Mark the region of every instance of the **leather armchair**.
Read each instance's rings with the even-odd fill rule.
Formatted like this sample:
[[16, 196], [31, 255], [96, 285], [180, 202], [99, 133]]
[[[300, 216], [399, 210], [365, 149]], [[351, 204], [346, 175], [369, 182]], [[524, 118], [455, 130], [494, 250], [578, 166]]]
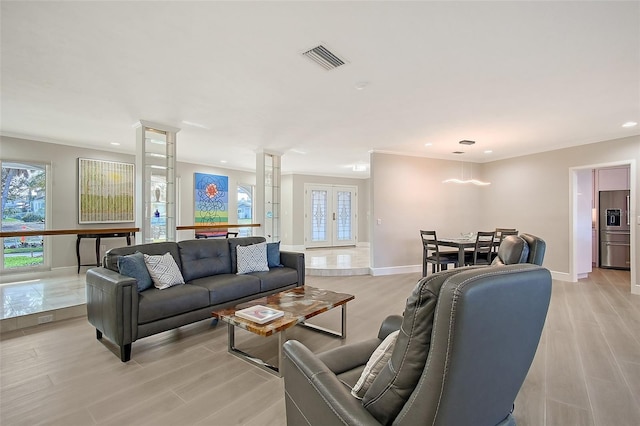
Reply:
[[546, 242], [540, 238], [530, 234], [523, 233], [518, 236], [511, 235], [504, 238], [499, 246], [497, 256], [492, 260], [492, 265], [507, 265], [521, 263], [530, 263], [542, 266], [546, 248]]
[[[408, 299], [403, 316], [388, 317], [383, 324], [377, 337], [360, 343], [350, 344], [316, 355], [294, 339], [284, 344], [284, 368], [285, 396], [288, 425], [378, 425], [383, 424], [406, 425], [516, 425], [512, 414], [513, 404], [534, 357], [546, 316], [551, 293], [551, 279], [549, 271], [539, 266], [528, 264], [462, 268], [438, 273], [420, 280]], [[389, 360], [382, 368], [360, 401], [350, 393], [372, 353], [387, 334], [394, 329], [400, 330]]]

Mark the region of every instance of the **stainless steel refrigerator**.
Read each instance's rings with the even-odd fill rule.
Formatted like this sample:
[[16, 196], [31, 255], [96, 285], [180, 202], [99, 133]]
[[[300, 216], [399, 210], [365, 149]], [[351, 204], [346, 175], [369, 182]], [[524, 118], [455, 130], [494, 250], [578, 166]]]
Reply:
[[600, 267], [605, 268], [630, 269], [630, 190], [617, 190], [615, 191], [599, 191], [599, 198], [600, 255]]

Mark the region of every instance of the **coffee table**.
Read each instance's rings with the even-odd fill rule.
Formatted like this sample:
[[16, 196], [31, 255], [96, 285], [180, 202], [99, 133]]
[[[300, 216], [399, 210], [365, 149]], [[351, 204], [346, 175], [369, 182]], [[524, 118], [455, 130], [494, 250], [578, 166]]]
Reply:
[[[286, 330], [294, 326], [299, 325], [337, 337], [346, 338], [346, 303], [354, 299], [354, 295], [343, 293], [338, 293], [308, 286], [301, 286], [275, 294], [250, 301], [231, 308], [215, 311], [211, 314], [228, 325], [228, 352], [246, 361], [281, 377], [283, 362], [282, 346], [286, 340]], [[235, 327], [238, 327], [264, 337], [270, 336], [274, 334], [278, 334], [278, 366], [274, 366], [235, 347]], [[284, 316], [277, 318], [270, 322], [263, 324], [259, 324], [236, 316], [235, 311], [255, 305], [264, 305], [284, 312]], [[341, 331], [335, 331], [305, 322], [310, 318], [339, 306], [342, 308], [341, 317]]]

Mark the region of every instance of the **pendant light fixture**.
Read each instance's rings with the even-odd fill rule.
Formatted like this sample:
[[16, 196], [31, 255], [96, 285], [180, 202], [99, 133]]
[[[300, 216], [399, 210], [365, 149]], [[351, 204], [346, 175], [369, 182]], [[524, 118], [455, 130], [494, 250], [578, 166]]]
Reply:
[[[473, 179], [473, 169], [471, 175], [471, 179], [465, 179], [464, 168], [465, 170], [465, 164], [464, 160], [461, 164], [462, 172], [462, 179], [452, 178], [444, 180], [443, 179], [443, 183], [467, 184], [471, 184], [479, 186], [486, 186], [492, 184], [489, 182], [487, 182], [476, 179]], [[465, 140], [458, 142], [463, 145], [472, 145], [476, 143], [473, 141]], [[464, 151], [455, 151], [454, 154], [464, 154]]]

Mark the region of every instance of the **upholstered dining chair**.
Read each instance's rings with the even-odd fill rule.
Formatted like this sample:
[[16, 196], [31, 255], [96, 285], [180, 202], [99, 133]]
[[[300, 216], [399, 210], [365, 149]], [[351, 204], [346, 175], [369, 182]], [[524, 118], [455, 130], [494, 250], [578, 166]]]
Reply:
[[491, 231], [479, 231], [476, 235], [476, 240], [473, 252], [467, 253], [465, 257], [465, 264], [470, 265], [490, 265], [493, 259], [492, 254], [494, 250], [494, 246], [495, 232]]
[[428, 264], [432, 264], [432, 273], [447, 269], [448, 265], [452, 264], [457, 267], [458, 265], [458, 256], [457, 252], [450, 251], [446, 252], [441, 251], [439, 247], [437, 238], [436, 231], [428, 231], [420, 230], [420, 233], [423, 246], [423, 258], [422, 277], [426, 276]]
[[407, 300], [403, 316], [390, 316], [383, 322], [377, 337], [358, 343], [350, 343], [316, 355], [298, 341], [290, 340], [284, 344], [284, 381], [287, 425], [435, 425], [457, 426], [514, 425], [513, 404], [533, 360], [545, 320], [551, 293], [551, 276], [547, 269], [531, 264], [515, 264], [484, 267], [459, 268], [434, 274], [420, 280]]

